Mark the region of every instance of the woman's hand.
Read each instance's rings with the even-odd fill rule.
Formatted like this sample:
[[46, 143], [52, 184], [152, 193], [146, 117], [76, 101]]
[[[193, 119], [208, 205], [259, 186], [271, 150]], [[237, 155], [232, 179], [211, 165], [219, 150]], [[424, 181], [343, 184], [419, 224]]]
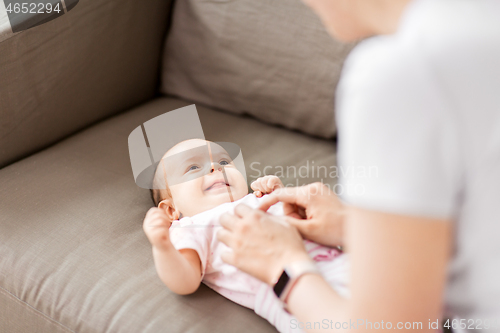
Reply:
[[303, 237], [310, 240], [323, 245], [332, 247], [344, 244], [343, 236], [344, 210], [343, 206], [335, 194], [325, 185], [319, 182], [300, 187], [277, 189], [266, 198], [259, 208], [263, 211], [267, 211], [271, 206], [280, 201], [284, 203], [284, 214], [287, 216], [286, 221], [296, 227]]
[[228, 251], [221, 254], [223, 261], [236, 267], [268, 284], [272, 285], [276, 282], [285, 266], [293, 261], [306, 260], [311, 260], [304, 247], [302, 239], [296, 228], [282, 220], [282, 218], [270, 215], [262, 211], [253, 209], [243, 204], [235, 206], [235, 215], [225, 214], [221, 216], [220, 223], [223, 227], [217, 234], [217, 238], [232, 249], [232, 253]]
[[265, 194], [268, 194], [279, 188], [283, 188], [283, 184], [280, 179], [276, 176], [272, 175], [268, 175], [268, 176], [261, 177], [251, 183], [251, 187], [254, 192], [255, 196], [260, 197], [261, 197]]

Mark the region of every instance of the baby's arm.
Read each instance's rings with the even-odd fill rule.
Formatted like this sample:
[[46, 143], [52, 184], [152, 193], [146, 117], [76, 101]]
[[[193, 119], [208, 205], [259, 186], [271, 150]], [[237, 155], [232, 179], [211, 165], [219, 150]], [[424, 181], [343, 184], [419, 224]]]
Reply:
[[276, 189], [284, 187], [283, 184], [280, 179], [276, 176], [272, 175], [268, 175], [268, 176], [261, 177], [251, 183], [251, 187], [254, 191], [254, 193], [257, 197], [261, 197], [265, 194], [268, 194], [272, 192]]
[[197, 290], [200, 284], [202, 274], [201, 261], [196, 251], [192, 249], [184, 249], [177, 251], [171, 242], [169, 236], [169, 228], [171, 223], [164, 211], [158, 208], [151, 208], [146, 215], [143, 226], [145, 232], [152, 245], [153, 255], [156, 269], [160, 278], [167, 287], [172, 291], [178, 294], [183, 295], [191, 294]]

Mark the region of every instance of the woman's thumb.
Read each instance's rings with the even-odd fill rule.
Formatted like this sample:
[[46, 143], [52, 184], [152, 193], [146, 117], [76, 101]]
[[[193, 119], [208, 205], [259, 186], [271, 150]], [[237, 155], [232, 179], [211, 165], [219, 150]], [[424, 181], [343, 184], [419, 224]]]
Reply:
[[292, 214], [285, 216], [284, 217], [285, 221], [291, 225], [292, 225], [296, 227], [300, 230], [304, 225], [306, 222], [307, 221], [303, 219], [296, 213], [292, 213]]

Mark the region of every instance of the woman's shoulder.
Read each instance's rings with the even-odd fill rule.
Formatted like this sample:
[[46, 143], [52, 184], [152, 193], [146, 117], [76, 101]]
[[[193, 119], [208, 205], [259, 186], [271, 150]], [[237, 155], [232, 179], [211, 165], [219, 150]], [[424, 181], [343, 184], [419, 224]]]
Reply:
[[402, 45], [398, 37], [394, 35], [387, 36], [377, 36], [366, 39], [357, 45], [349, 55], [345, 61], [337, 91], [337, 96], [340, 100], [347, 94], [351, 99], [356, 95], [361, 93], [365, 95], [368, 93], [374, 96], [384, 97], [385, 95], [392, 96], [394, 89], [410, 83], [426, 85], [422, 78], [426, 71], [426, 64], [421, 52], [407, 45]]
[[417, 117], [428, 120], [427, 116], [440, 117], [442, 112], [446, 112], [446, 96], [441, 93], [440, 81], [436, 80], [432, 68], [427, 62], [422, 52], [400, 44], [398, 36], [391, 36], [372, 37], [362, 42], [355, 48], [346, 61], [336, 93], [336, 120], [340, 128], [346, 128], [347, 124], [353, 122], [358, 126], [360, 121], [365, 121], [371, 124], [387, 125], [386, 120], [392, 119], [394, 125], [398, 119], [402, 120]]
[[397, 33], [389, 35], [382, 35], [368, 38], [360, 42], [353, 50], [346, 59], [342, 75], [344, 81], [349, 81], [361, 84], [374, 84], [380, 87], [387, 87], [382, 83], [389, 82], [407, 81], [420, 73], [427, 74], [430, 81], [440, 74], [435, 70], [444, 67], [454, 67], [458, 71], [465, 66], [483, 66], [485, 53], [500, 53], [500, 22], [497, 18], [500, 14], [500, 2], [496, 0], [463, 1], [449, 0], [415, 0], [409, 6], [402, 18]]

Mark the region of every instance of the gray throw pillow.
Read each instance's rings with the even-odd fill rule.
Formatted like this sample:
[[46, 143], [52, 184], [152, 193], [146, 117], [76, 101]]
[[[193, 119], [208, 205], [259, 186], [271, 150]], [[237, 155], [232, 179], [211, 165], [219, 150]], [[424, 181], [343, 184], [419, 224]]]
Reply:
[[317, 16], [299, 0], [272, 1], [268, 0], [183, 0], [176, 2], [171, 29], [167, 37], [164, 52], [161, 91], [165, 94], [173, 95], [198, 103], [240, 114], [246, 113], [269, 123], [277, 124], [318, 136], [327, 138], [335, 136], [334, 111], [334, 96], [343, 61], [354, 45], [339, 43], [329, 36]]

